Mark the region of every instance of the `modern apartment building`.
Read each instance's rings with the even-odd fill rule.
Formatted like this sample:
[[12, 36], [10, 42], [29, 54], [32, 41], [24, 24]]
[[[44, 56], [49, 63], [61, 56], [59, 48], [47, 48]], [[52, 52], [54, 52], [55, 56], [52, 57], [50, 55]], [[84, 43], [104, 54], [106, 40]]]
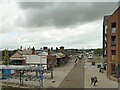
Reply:
[[2, 64], [2, 51], [0, 51], [0, 64]]
[[120, 77], [120, 6], [119, 6], [112, 15], [108, 16], [106, 16], [104, 17], [103, 30], [103, 55], [104, 61], [107, 60], [107, 75], [108, 77], [112, 76], [116, 77]]
[[107, 56], [108, 50], [107, 52], [108, 47], [107, 49], [108, 45], [107, 47], [108, 43], [108, 27], [107, 26], [108, 18], [111, 16], [109, 15], [105, 16], [104, 15], [103, 26], [103, 56], [104, 62], [102, 63], [107, 63]]

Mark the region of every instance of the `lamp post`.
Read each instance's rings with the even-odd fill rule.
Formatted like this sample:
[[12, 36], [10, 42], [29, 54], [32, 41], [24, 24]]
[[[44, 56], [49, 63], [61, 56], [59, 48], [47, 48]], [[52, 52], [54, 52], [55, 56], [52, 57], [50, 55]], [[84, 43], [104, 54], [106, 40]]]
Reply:
[[42, 60], [42, 52], [40, 55], [40, 73], [39, 71], [40, 75], [39, 78], [39, 82], [40, 88], [43, 88], [43, 73]]
[[53, 79], [53, 66], [54, 65], [50, 64], [51, 72], [51, 79]]

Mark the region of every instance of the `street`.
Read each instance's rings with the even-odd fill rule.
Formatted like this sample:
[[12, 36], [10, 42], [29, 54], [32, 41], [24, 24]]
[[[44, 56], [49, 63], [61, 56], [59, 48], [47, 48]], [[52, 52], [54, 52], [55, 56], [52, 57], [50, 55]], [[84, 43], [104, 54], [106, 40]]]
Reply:
[[[54, 71], [54, 75], [53, 79], [50, 78], [50, 74], [45, 73], [44, 75], [43, 88], [115, 88], [113, 89], [118, 88], [118, 83], [114, 81], [110, 80], [107, 78], [106, 77], [106, 71], [103, 72], [105, 73], [100, 73], [99, 70], [99, 68], [97, 68], [97, 64], [101, 64], [100, 63], [100, 62], [98, 63], [97, 62], [95, 66], [92, 66], [91, 62], [87, 62], [90, 61], [86, 58], [88, 57], [84, 57], [83, 59], [77, 61], [76, 65], [75, 66], [75, 62], [74, 62], [76, 58], [72, 58], [67, 64], [58, 68], [55, 68]], [[32, 88], [39, 87], [39, 80], [35, 81], [24, 81], [24, 84], [28, 85], [27, 86]], [[91, 80], [90, 82], [92, 76], [96, 76], [98, 78], [98, 82], [96, 86], [91, 85]], [[19, 85], [19, 79], [11, 79], [6, 82], [14, 82], [18, 84], [14, 84], [16, 85], [14, 86]], [[35, 73], [30, 73], [33, 74]]]

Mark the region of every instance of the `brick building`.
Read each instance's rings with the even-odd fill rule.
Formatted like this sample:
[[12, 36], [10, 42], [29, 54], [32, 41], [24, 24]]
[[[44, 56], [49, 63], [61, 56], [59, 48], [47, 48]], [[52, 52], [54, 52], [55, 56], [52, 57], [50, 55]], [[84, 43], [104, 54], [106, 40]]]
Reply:
[[111, 16], [109, 15], [105, 16], [104, 15], [103, 26], [103, 57], [104, 61], [103, 62], [104, 64], [107, 63], [107, 58], [108, 50], [107, 52], [108, 46], [107, 48], [108, 42], [108, 27], [107, 26], [108, 18]]
[[[103, 58], [105, 59], [106, 56], [107, 62], [107, 76], [110, 77], [110, 76], [119, 77], [120, 75], [120, 5], [113, 14], [109, 16], [106, 16], [106, 20], [104, 17], [104, 22], [105, 22], [107, 23], [103, 23]], [[105, 30], [107, 30], [107, 33], [105, 33]], [[105, 46], [106, 43], [106, 48]]]

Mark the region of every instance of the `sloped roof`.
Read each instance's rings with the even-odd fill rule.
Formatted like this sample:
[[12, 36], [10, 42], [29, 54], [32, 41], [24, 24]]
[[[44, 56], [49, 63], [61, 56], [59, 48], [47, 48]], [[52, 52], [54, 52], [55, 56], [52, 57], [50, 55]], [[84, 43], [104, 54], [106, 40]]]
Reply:
[[56, 55], [56, 58], [61, 58], [65, 57], [65, 54], [61, 53], [57, 53], [53, 55]]
[[31, 50], [27, 50], [19, 51], [22, 55], [27, 55], [32, 54], [32, 50], [30, 49]]
[[13, 54], [10, 58], [22, 58], [23, 57], [21, 53], [18, 51], [17, 52]]

